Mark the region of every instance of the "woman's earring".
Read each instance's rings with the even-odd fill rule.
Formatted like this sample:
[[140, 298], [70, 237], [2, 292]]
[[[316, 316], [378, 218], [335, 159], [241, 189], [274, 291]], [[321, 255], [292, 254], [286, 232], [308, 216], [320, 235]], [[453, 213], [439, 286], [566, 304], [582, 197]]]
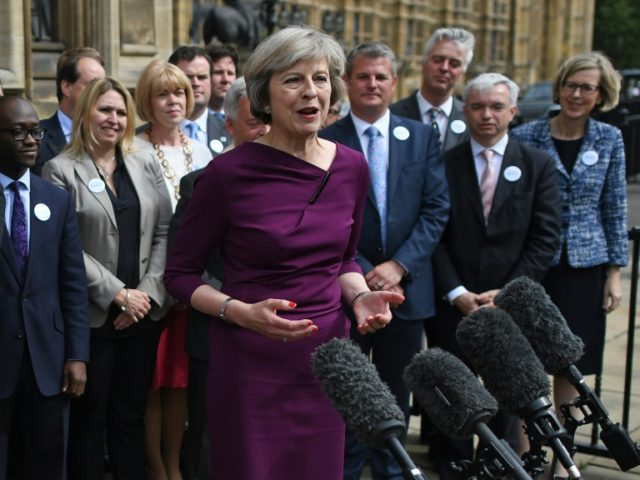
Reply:
[[270, 106], [267, 105], [264, 110], [266, 112], [264, 113], [271, 114], [271, 110]]

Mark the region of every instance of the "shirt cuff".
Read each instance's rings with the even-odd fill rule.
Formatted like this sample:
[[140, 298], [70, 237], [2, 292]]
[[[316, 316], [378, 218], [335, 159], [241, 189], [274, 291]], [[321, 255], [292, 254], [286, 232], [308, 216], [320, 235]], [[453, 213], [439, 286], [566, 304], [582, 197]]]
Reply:
[[446, 296], [447, 300], [449, 301], [451, 305], [454, 305], [454, 301], [460, 296], [468, 292], [468, 290], [463, 286], [458, 286], [447, 293]]

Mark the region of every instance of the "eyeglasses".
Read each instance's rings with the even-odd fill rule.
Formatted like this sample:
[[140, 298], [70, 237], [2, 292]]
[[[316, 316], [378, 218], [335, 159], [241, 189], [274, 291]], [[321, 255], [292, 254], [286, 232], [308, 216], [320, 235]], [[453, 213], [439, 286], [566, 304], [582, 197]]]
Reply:
[[564, 82], [562, 86], [566, 90], [572, 93], [576, 92], [579, 89], [583, 95], [591, 95], [595, 93], [599, 89], [599, 85], [595, 85], [586, 83], [582, 84], [574, 82]]
[[24, 141], [29, 134], [31, 135], [34, 140], [38, 141], [42, 140], [46, 132], [46, 128], [40, 127], [28, 128], [16, 127], [18, 128], [4, 129], [0, 129], [0, 131], [6, 131], [11, 133], [15, 141]]

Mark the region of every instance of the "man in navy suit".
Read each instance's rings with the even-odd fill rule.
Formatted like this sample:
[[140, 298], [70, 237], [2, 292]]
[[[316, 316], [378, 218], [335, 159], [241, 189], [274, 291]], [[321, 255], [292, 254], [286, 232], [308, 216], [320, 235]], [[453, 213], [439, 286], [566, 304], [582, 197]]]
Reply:
[[[321, 132], [322, 137], [341, 143], [363, 152], [369, 163], [372, 185], [365, 208], [357, 258], [370, 289], [395, 291], [404, 294], [406, 301], [394, 309], [394, 319], [387, 327], [371, 335], [362, 336], [352, 327], [351, 336], [372, 359], [382, 378], [390, 387], [407, 418], [409, 413], [409, 393], [402, 379], [403, 370], [421, 347], [423, 320], [434, 315], [432, 270], [430, 259], [447, 222], [449, 203], [442, 157], [437, 139], [431, 128], [421, 123], [392, 115], [388, 108], [397, 83], [395, 54], [383, 43], [371, 42], [358, 46], [348, 54], [346, 78], [352, 113]], [[348, 433], [345, 457], [345, 479], [359, 479], [368, 453], [370, 453], [374, 478], [403, 479], [401, 469], [388, 451], [373, 450], [369, 452]]]
[[[540, 281], [551, 264], [560, 238], [560, 201], [554, 162], [547, 154], [519, 143], [508, 136], [508, 126], [516, 111], [518, 87], [504, 75], [487, 72], [468, 82], [464, 92], [465, 112], [471, 132], [471, 139], [446, 152], [445, 165], [451, 200], [450, 218], [441, 242], [433, 256], [434, 270], [438, 295], [436, 319], [428, 323], [427, 337], [431, 346], [438, 346], [465, 359], [455, 340], [455, 331], [462, 318], [480, 308], [493, 306], [493, 298], [506, 283], [521, 275]], [[438, 465], [441, 478], [458, 478], [444, 468], [448, 462], [472, 457], [472, 441], [444, 440], [441, 444], [431, 442], [430, 457]], [[499, 413], [493, 426], [497, 435], [507, 439], [517, 448], [513, 421]]]
[[97, 78], [104, 78], [106, 74], [104, 67], [104, 62], [99, 52], [92, 48], [69, 48], [62, 53], [57, 62], [56, 77], [56, 93], [58, 100], [58, 110], [49, 118], [40, 121], [40, 126], [46, 129], [45, 135], [41, 142], [36, 163], [32, 170], [35, 174], [40, 175], [44, 163], [58, 155], [71, 139], [73, 114], [77, 100], [88, 83]]
[[86, 379], [86, 363], [89, 358], [89, 337], [88, 300], [83, 256], [74, 204], [68, 193], [44, 181], [28, 171], [35, 163], [42, 131], [38, 125], [38, 118], [31, 104], [20, 97], [0, 97], [0, 180], [4, 191], [6, 232], [0, 245], [0, 309], [2, 316], [0, 323], [0, 479], [6, 480], [9, 447], [21, 453], [11, 460], [26, 479], [64, 479], [69, 396], [83, 395]]
[[213, 63], [210, 56], [203, 48], [195, 46], [181, 46], [174, 51], [168, 61], [182, 70], [190, 81], [194, 95], [194, 108], [191, 116], [184, 126], [190, 137], [206, 145], [214, 157], [221, 153], [225, 148], [231, 144], [231, 137], [227, 131], [223, 120], [208, 107], [212, 94], [212, 76], [214, 72]]
[[460, 28], [440, 28], [433, 33], [427, 42], [422, 64], [422, 81], [420, 89], [390, 106], [391, 113], [419, 121], [432, 126], [437, 132], [444, 152], [469, 138], [469, 133], [464, 115], [462, 102], [454, 97], [455, 89], [460, 83], [473, 57], [475, 39], [473, 33]]

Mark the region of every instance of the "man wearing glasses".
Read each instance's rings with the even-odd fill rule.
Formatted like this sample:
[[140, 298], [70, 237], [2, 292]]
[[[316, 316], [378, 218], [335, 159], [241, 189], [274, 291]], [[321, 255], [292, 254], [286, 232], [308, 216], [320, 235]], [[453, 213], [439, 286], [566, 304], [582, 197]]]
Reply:
[[59, 480], [66, 479], [65, 460], [69, 397], [83, 395], [86, 378], [86, 363], [89, 358], [89, 334], [88, 305], [85, 268], [74, 203], [68, 193], [48, 183], [31, 173], [45, 130], [38, 126], [38, 118], [32, 105], [25, 99], [14, 96], [0, 97], [0, 181], [3, 193], [3, 228], [7, 230], [0, 243], [0, 362], [0, 480], [6, 479], [9, 465], [18, 478], [32, 480], [45, 478]]

